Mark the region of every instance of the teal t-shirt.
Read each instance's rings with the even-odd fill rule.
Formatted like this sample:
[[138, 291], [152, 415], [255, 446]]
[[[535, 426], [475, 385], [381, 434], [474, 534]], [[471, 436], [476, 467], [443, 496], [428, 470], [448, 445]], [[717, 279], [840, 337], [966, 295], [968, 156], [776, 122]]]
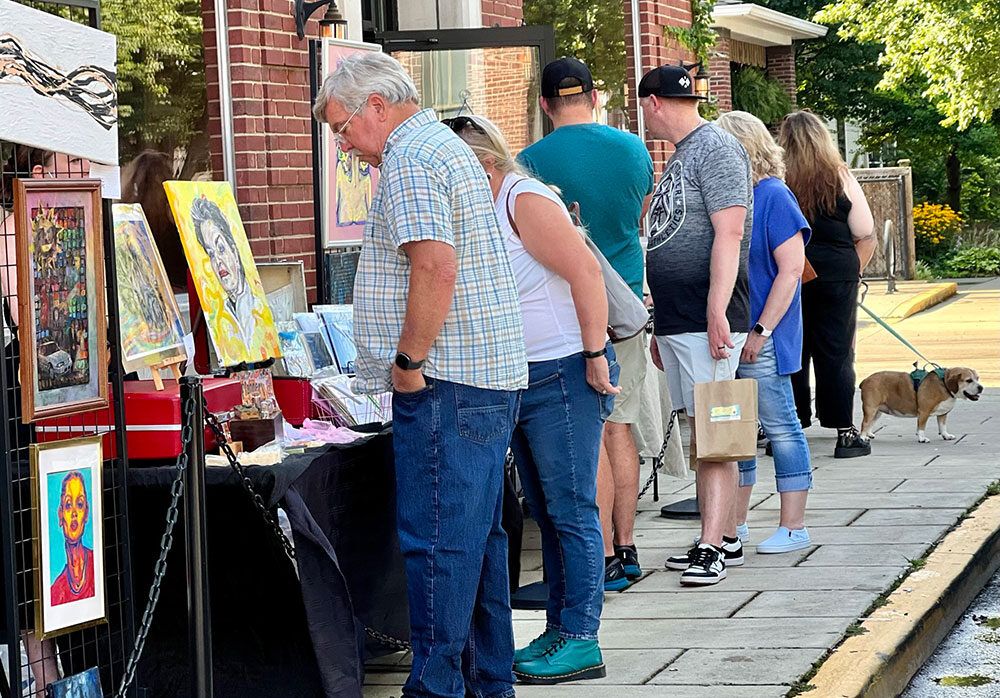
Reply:
[[644, 198], [652, 192], [654, 182], [652, 161], [647, 148], [636, 135], [601, 124], [589, 123], [563, 126], [521, 152], [518, 158], [519, 163], [541, 181], [560, 188], [565, 204], [579, 203], [582, 222], [598, 247], [610, 263], [641, 299], [643, 286], [643, 254], [639, 239], [639, 224]]

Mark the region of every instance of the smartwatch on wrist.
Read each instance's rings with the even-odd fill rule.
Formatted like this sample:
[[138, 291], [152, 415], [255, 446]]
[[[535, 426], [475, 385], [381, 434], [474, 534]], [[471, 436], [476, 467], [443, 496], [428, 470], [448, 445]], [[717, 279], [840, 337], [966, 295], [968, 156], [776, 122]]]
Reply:
[[398, 352], [395, 358], [395, 365], [401, 369], [407, 371], [420, 369], [424, 364], [424, 360], [415, 361], [404, 352]]
[[758, 334], [765, 338], [770, 337], [772, 333], [772, 330], [768, 329], [758, 322], [754, 325], [753, 331]]
[[594, 351], [589, 351], [585, 350], [581, 352], [585, 359], [589, 359], [601, 357], [607, 355], [607, 348], [603, 346], [600, 350]]

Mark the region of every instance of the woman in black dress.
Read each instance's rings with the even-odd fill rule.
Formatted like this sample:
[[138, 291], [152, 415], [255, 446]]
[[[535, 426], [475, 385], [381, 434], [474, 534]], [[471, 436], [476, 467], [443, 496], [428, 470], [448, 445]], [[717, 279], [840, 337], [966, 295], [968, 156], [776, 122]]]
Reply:
[[816, 414], [821, 426], [838, 430], [835, 457], [844, 458], [868, 455], [871, 447], [853, 425], [856, 378], [854, 368], [854, 339], [856, 328], [858, 287], [862, 272], [875, 251], [874, 222], [870, 208], [860, 186], [843, 161], [824, 123], [809, 111], [799, 111], [788, 115], [781, 126], [779, 142], [786, 152], [786, 183], [795, 195], [812, 228], [812, 237], [806, 249], [806, 258], [816, 277], [807, 282], [808, 274], [804, 274], [802, 287], [803, 349], [802, 369], [792, 376], [797, 412], [804, 429], [810, 425], [812, 416], [809, 365], [813, 364], [816, 381]]

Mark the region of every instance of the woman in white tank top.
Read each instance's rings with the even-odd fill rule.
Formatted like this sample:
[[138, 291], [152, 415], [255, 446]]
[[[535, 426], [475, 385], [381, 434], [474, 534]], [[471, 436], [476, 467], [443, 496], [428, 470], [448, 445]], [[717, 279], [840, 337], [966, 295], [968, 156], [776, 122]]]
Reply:
[[543, 559], [549, 586], [546, 631], [527, 646], [515, 651], [514, 670], [520, 683], [553, 683], [605, 676], [605, 670], [597, 640], [604, 589], [603, 543], [596, 499], [596, 478], [602, 426], [612, 407], [618, 367], [607, 336], [607, 299], [601, 268], [574, 225], [564, 204], [552, 190], [519, 169], [500, 130], [485, 117], [467, 116], [444, 120], [479, 157], [494, 196], [498, 223], [505, 240], [520, 299], [529, 368], [529, 387], [520, 395], [520, 408], [511, 444], [526, 499], [541, 531]]

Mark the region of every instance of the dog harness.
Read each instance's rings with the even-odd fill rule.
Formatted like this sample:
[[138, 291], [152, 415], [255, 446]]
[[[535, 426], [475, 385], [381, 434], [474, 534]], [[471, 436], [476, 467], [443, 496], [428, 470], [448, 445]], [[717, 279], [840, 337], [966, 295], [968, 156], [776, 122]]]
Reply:
[[[930, 372], [924, 369], [918, 368], [916, 363], [914, 363], [915, 369], [909, 374], [911, 379], [913, 382], [914, 390], [917, 391], [921, 383]], [[933, 371], [941, 380], [950, 396], [954, 398], [954, 394], [952, 394], [945, 383], [945, 375], [946, 369], [935, 365]]]

